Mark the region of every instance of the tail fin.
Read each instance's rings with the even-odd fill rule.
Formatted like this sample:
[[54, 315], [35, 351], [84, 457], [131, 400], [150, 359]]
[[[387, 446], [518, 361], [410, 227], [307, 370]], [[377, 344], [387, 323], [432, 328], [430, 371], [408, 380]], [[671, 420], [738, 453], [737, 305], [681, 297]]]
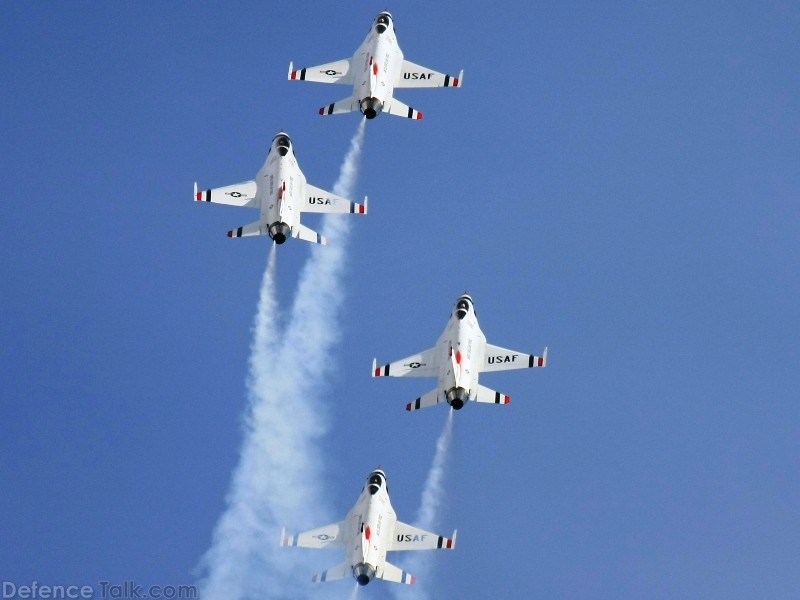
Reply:
[[478, 385], [478, 389], [475, 401], [481, 403], [508, 404], [511, 400], [510, 396], [505, 395], [490, 389], [482, 385]]
[[344, 562], [312, 576], [312, 582], [319, 583], [342, 579], [352, 572], [351, 566], [348, 562]]
[[435, 388], [414, 401], [414, 402], [407, 404], [406, 409], [407, 411], [411, 411], [436, 405], [443, 399], [443, 395], [438, 388]]
[[410, 585], [416, 583], [416, 577], [411, 574], [388, 562], [384, 562], [383, 568], [380, 574], [376, 574], [376, 576], [386, 581], [406, 584]]

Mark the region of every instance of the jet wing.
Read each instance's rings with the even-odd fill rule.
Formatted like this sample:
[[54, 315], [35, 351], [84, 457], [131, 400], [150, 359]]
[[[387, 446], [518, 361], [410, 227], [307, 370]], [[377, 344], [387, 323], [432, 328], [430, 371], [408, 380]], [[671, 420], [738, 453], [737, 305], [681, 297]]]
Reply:
[[402, 67], [402, 72], [394, 83], [394, 88], [416, 88], [449, 87], [461, 87], [463, 79], [463, 70], [461, 70], [458, 77], [454, 77], [447, 74], [438, 72], [423, 66], [404, 60]]
[[391, 544], [387, 550], [391, 551], [414, 550], [443, 549], [454, 549], [457, 535], [457, 529], [453, 533], [452, 538], [448, 538], [424, 530], [399, 521], [395, 523], [394, 535]]
[[344, 545], [345, 522], [342, 521], [294, 535], [287, 535], [284, 527], [281, 533], [281, 546], [294, 546], [310, 548], [322, 548], [331, 546], [335, 547]]
[[354, 80], [351, 68], [352, 59], [343, 59], [337, 61], [306, 68], [295, 70], [292, 63], [290, 63], [288, 75], [288, 80], [301, 80], [325, 83], [352, 84]]
[[202, 190], [198, 190], [197, 183], [194, 184], [194, 195], [196, 201], [210, 202], [237, 206], [254, 207], [259, 207], [256, 199], [257, 185], [255, 181], [247, 181], [245, 182], [213, 189]]
[[328, 213], [344, 213], [367, 214], [367, 198], [365, 197], [364, 204], [359, 204], [350, 200], [309, 184], [306, 184], [306, 200], [301, 209], [301, 212]]
[[547, 360], [547, 347], [541, 357], [499, 347], [487, 343], [485, 349], [484, 363], [481, 372], [508, 370], [536, 367], [545, 367]]
[[399, 377], [407, 376], [414, 377], [426, 377], [435, 376], [437, 367], [434, 352], [435, 348], [431, 348], [422, 352], [410, 356], [383, 366], [378, 367], [374, 358], [372, 372], [374, 377], [388, 376]]

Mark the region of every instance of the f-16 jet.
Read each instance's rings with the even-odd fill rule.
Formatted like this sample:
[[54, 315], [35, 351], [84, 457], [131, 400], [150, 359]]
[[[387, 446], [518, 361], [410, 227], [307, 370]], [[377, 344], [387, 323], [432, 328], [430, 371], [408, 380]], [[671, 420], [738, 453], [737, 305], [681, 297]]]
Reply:
[[453, 532], [452, 538], [447, 538], [412, 526], [398, 520], [390, 502], [385, 472], [379, 468], [370, 474], [356, 503], [346, 516], [345, 520], [295, 535], [287, 535], [284, 527], [281, 534], [281, 546], [298, 546], [308, 548], [343, 548], [346, 553], [345, 561], [312, 577], [313, 582], [323, 582], [342, 579], [351, 574], [361, 586], [366, 585], [374, 578], [411, 585], [417, 581], [413, 575], [386, 561], [387, 551], [402, 551], [440, 549], [454, 549], [457, 531]]
[[458, 299], [445, 329], [434, 347], [383, 366], [376, 366], [377, 361], [373, 359], [372, 372], [373, 377], [391, 376], [396, 377], [438, 377], [438, 386], [406, 406], [408, 411], [429, 407], [446, 401], [454, 409], [459, 411], [467, 401], [495, 404], [509, 404], [510, 397], [478, 384], [479, 374], [485, 372], [547, 366], [547, 347], [540, 357], [488, 344], [479, 326], [472, 298], [465, 293]]
[[367, 36], [352, 57], [312, 67], [295, 70], [291, 62], [287, 79], [353, 85], [353, 94], [318, 110], [320, 115], [340, 114], [360, 110], [367, 119], [372, 119], [382, 112], [412, 119], [422, 119], [422, 113], [397, 100], [393, 95], [395, 88], [461, 87], [463, 79], [463, 69], [457, 78], [407, 61], [397, 42], [392, 15], [388, 12], [381, 12], [375, 19]]
[[367, 198], [360, 204], [309, 184], [298, 165], [290, 137], [282, 131], [273, 139], [265, 162], [256, 175], [256, 179], [223, 187], [199, 191], [195, 182], [194, 191], [196, 201], [201, 201], [260, 209], [260, 217], [257, 221], [227, 232], [228, 237], [243, 237], [267, 235], [277, 244], [282, 244], [289, 236], [325, 246], [328, 242], [327, 238], [300, 223], [301, 212], [326, 213], [344, 213], [367, 214]]

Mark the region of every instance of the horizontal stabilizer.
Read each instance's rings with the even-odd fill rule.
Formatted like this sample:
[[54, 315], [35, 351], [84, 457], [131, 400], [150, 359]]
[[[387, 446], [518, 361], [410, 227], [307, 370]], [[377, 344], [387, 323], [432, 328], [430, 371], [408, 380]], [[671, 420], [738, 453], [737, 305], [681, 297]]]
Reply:
[[441, 391], [437, 388], [430, 391], [406, 406], [406, 411], [412, 411], [436, 405], [442, 401], [444, 401], [444, 395], [439, 392]]
[[477, 394], [474, 400], [481, 403], [508, 404], [511, 400], [510, 396], [505, 395], [490, 389], [479, 384]]
[[350, 96], [346, 98], [323, 107], [319, 109], [319, 114], [324, 115], [341, 114], [353, 112], [360, 110], [359, 107], [359, 100], [354, 96]]
[[292, 228], [292, 237], [313, 243], [324, 245], [328, 244], [327, 238], [313, 230], [301, 224], [299, 224]]
[[262, 222], [258, 221], [238, 228], [234, 230], [228, 231], [227, 236], [230, 237], [247, 237], [263, 235], [267, 235], [266, 228]]
[[319, 583], [330, 581], [343, 579], [352, 573], [351, 565], [347, 562], [344, 562], [312, 576], [312, 582]]
[[420, 120], [423, 118], [423, 114], [419, 111], [405, 104], [393, 97], [386, 101], [383, 108], [383, 112], [397, 116], [416, 120]]
[[384, 562], [382, 570], [376, 576], [386, 581], [406, 584], [410, 585], [416, 583], [416, 577], [411, 574], [388, 562]]

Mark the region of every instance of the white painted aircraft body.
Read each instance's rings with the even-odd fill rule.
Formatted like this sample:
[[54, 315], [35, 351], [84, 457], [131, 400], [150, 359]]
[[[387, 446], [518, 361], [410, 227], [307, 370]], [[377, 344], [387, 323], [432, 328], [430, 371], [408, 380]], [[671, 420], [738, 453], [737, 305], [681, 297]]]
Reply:
[[348, 513], [345, 520], [295, 535], [287, 535], [285, 529], [281, 532], [281, 546], [298, 546], [308, 548], [322, 548], [335, 547], [344, 548], [346, 553], [345, 561], [312, 577], [313, 582], [323, 582], [342, 579], [351, 574], [360, 585], [366, 585], [374, 578], [411, 585], [417, 581], [414, 576], [386, 561], [386, 552], [454, 548], [457, 532], [453, 532], [452, 538], [447, 538], [412, 526], [397, 520], [389, 498], [385, 472], [376, 468], [370, 475], [355, 505]]
[[547, 347], [540, 357], [488, 344], [485, 336], [480, 329], [471, 297], [465, 293], [458, 300], [445, 329], [434, 347], [383, 366], [376, 366], [377, 361], [373, 360], [372, 373], [373, 377], [391, 376], [396, 377], [438, 377], [438, 386], [405, 407], [410, 411], [435, 405], [446, 401], [457, 411], [468, 401], [497, 404], [508, 404], [511, 397], [479, 385], [479, 374], [485, 372], [547, 366]]
[[302, 212], [325, 213], [344, 213], [367, 214], [367, 201], [366, 196], [363, 205], [354, 202], [308, 183], [296, 160], [293, 144], [286, 133], [280, 132], [273, 140], [265, 162], [256, 175], [256, 179], [218, 188], [199, 191], [195, 182], [195, 200], [260, 209], [260, 217], [257, 221], [227, 232], [228, 237], [243, 237], [268, 235], [278, 244], [282, 244], [289, 236], [326, 246], [328, 239], [300, 223], [300, 216]]
[[463, 79], [463, 69], [457, 78], [407, 61], [397, 42], [393, 19], [390, 13], [382, 12], [376, 17], [367, 36], [351, 58], [306, 68], [295, 70], [290, 62], [288, 79], [353, 85], [353, 92], [351, 96], [321, 108], [318, 114], [327, 115], [361, 111], [367, 119], [372, 119], [382, 112], [413, 119], [422, 119], [422, 113], [397, 100], [393, 95], [395, 88], [461, 87]]

